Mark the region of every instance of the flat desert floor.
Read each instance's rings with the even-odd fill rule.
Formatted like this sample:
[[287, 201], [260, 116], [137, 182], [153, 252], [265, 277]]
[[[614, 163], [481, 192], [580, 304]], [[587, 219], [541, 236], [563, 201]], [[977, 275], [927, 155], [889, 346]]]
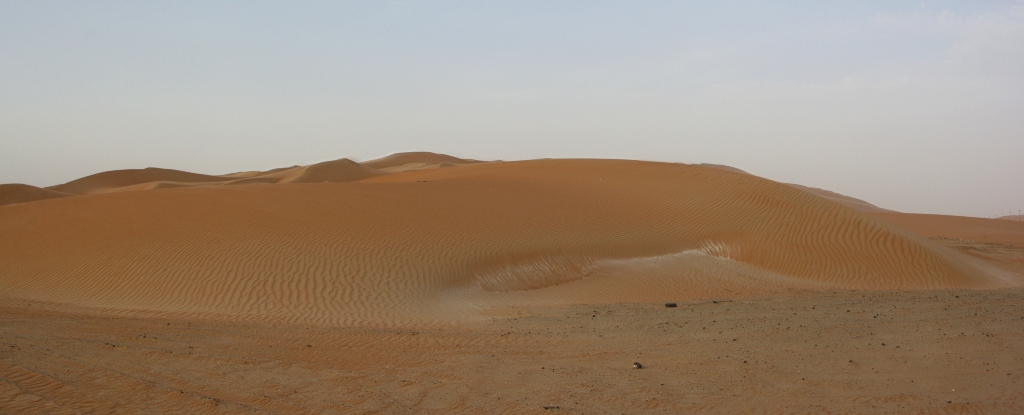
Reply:
[[0, 406], [8, 413], [269, 413], [308, 414], [331, 413], [567, 413], [572, 414], [719, 413], [978, 413], [1024, 413], [1024, 290], [954, 291], [833, 292], [717, 301], [687, 301], [672, 309], [660, 304], [619, 304], [516, 308], [512, 315], [445, 327], [374, 328], [236, 323], [199, 319], [107, 318], [51, 311], [41, 304], [5, 303], [0, 310]]
[[404, 153], [362, 163], [347, 160], [215, 176], [162, 169], [124, 170], [100, 173], [57, 186], [0, 185], [0, 413], [274, 413], [563, 413], [624, 414], [669, 413], [1024, 413], [1024, 222], [895, 212], [828, 191], [775, 182], [726, 167], [617, 160], [550, 160], [483, 162], [430, 153]]

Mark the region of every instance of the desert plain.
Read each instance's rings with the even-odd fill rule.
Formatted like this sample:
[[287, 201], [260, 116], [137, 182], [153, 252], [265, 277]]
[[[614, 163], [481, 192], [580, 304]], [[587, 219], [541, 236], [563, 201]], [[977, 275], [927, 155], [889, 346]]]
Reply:
[[155, 168], [103, 172], [46, 189], [20, 184], [0, 185], [0, 414], [235, 413], [303, 414], [398, 413], [676, 414], [690, 413], [1024, 413], [1024, 221], [893, 212], [831, 191], [772, 181], [725, 166], [617, 160], [559, 159], [484, 162], [431, 153], [401, 153], [361, 163], [346, 159], [270, 170], [211, 175]]

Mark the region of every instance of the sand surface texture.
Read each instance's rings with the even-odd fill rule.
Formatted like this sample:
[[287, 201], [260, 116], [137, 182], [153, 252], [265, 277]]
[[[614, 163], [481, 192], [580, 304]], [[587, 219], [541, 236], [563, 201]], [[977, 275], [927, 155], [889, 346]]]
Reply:
[[[430, 153], [403, 153], [364, 163], [343, 159], [310, 165], [214, 176], [159, 168], [105, 172], [47, 189], [0, 187], [7, 205], [0, 207], [0, 308], [0, 407], [43, 413], [190, 412], [343, 413], [472, 412], [677, 413], [681, 410], [724, 412], [771, 408], [855, 412], [930, 408], [957, 411], [1020, 409], [1021, 349], [1013, 345], [1024, 327], [1019, 300], [1024, 271], [1024, 224], [1001, 220], [901, 214], [831, 192], [779, 183], [724, 167], [616, 160], [550, 160], [483, 162]], [[975, 324], [1001, 313], [982, 338], [978, 327], [958, 343], [947, 343], [955, 322]], [[942, 376], [961, 376], [972, 394], [944, 395]], [[654, 355], [661, 365], [630, 372], [631, 361]], [[884, 336], [902, 341], [900, 353], [876, 344]], [[683, 309], [665, 316], [665, 301], [679, 301]], [[796, 400], [804, 387], [818, 391]], [[954, 361], [934, 364], [947, 352]], [[976, 299], [975, 306], [950, 293]], [[969, 318], [976, 305], [984, 317]]]
[[0, 412], [15, 414], [366, 414], [479, 414], [686, 414], [690, 413], [933, 414], [1024, 414], [1024, 293], [1019, 290], [936, 290], [928, 291], [849, 291], [723, 300], [681, 301], [676, 309], [657, 304], [608, 304], [521, 308], [513, 315], [441, 328], [416, 326], [387, 328], [293, 325], [169, 318], [109, 318], [52, 311], [38, 303], [0, 301]]
[[[973, 258], [839, 204], [772, 181], [719, 169], [674, 164], [599, 160], [540, 160], [536, 161], [483, 163], [382, 175], [345, 183], [309, 183], [296, 179], [286, 185], [204, 186], [71, 197], [7, 206], [0, 213], [0, 295], [109, 309], [283, 319], [316, 323], [391, 324], [399, 321], [463, 319], [495, 305], [662, 301], [670, 299], [750, 295], [819, 288], [890, 289], [1012, 286], [1017, 280], [976, 264]], [[345, 160], [316, 172], [321, 165], [286, 170], [272, 175], [321, 178], [370, 168]]]

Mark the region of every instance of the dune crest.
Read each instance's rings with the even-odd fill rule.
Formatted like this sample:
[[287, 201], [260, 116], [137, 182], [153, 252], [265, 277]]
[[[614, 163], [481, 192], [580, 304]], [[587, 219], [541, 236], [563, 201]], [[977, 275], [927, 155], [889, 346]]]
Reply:
[[385, 173], [373, 168], [365, 166], [345, 158], [338, 160], [314, 164], [305, 168], [302, 174], [289, 181], [293, 183], [343, 182], [360, 180], [385, 174]]
[[223, 183], [229, 185], [252, 184], [319, 183], [325, 182], [336, 183], [356, 181], [385, 174], [387, 173], [362, 165], [346, 158], [286, 169], [277, 169], [269, 173]]
[[738, 173], [749, 174], [749, 173], [741, 169], [734, 167], [726, 165], [707, 163], [701, 163], [695, 165], [702, 167], [715, 168], [729, 171]]
[[151, 168], [107, 171], [88, 176], [63, 184], [49, 187], [50, 190], [79, 195], [91, 194], [134, 185], [159, 181], [188, 183], [203, 182], [219, 182], [225, 179], [221, 177], [187, 172], [176, 170], [149, 167]]
[[[23, 187], [28, 185], [10, 184], [3, 190], [9, 199], [18, 203], [64, 196], [163, 189], [183, 187], [254, 184], [276, 184], [330, 182], [350, 182], [386, 174], [435, 168], [451, 167], [478, 162], [435, 153], [423, 152], [398, 153], [362, 164], [346, 158], [303, 166], [277, 168], [266, 171], [246, 171], [220, 175], [207, 175], [170, 169], [154, 168], [115, 170], [95, 174], [44, 189], [34, 190]], [[382, 170], [376, 166], [383, 166], [387, 170]]]
[[823, 189], [799, 185], [790, 183], [789, 185], [812, 194], [822, 197], [861, 212], [869, 213], [884, 212], [893, 212], [892, 210], [881, 208], [866, 201], [837, 193]]
[[458, 165], [480, 163], [478, 160], [463, 159], [448, 155], [429, 152], [403, 152], [393, 154], [385, 157], [373, 160], [362, 162], [363, 165], [391, 173], [410, 171], [444, 167], [453, 167]]

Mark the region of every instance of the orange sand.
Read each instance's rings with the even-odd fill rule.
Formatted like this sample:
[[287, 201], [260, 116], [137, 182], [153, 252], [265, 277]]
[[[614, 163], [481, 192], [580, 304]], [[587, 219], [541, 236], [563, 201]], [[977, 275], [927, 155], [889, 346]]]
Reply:
[[917, 214], [911, 214], [895, 212], [878, 212], [871, 215], [923, 236], [930, 237], [942, 236], [960, 238], [993, 243], [1009, 244], [1019, 247], [1024, 247], [1024, 222], [1018, 222], [1005, 220], [941, 215]]
[[23, 184], [0, 184], [0, 206], [21, 203], [71, 196], [73, 195]]
[[[864, 214], [784, 184], [726, 170], [689, 165], [611, 160], [549, 160], [479, 163], [391, 174], [344, 159], [247, 178], [288, 185], [209, 186], [197, 181], [161, 191], [119, 192], [7, 206], [0, 213], [0, 295], [124, 311], [164, 312], [352, 324], [393, 324], [397, 321], [471, 319], [475, 311], [513, 304], [554, 304], [661, 301], [668, 299], [756, 295], [828, 288], [860, 289], [989, 288], [1019, 285], [1019, 276], [993, 272], [968, 256]], [[56, 188], [98, 193], [97, 176], [107, 183], [126, 184], [141, 176], [139, 170], [91, 176]], [[146, 169], [146, 178], [166, 178], [166, 170]], [[212, 177], [175, 175], [176, 179]]]

